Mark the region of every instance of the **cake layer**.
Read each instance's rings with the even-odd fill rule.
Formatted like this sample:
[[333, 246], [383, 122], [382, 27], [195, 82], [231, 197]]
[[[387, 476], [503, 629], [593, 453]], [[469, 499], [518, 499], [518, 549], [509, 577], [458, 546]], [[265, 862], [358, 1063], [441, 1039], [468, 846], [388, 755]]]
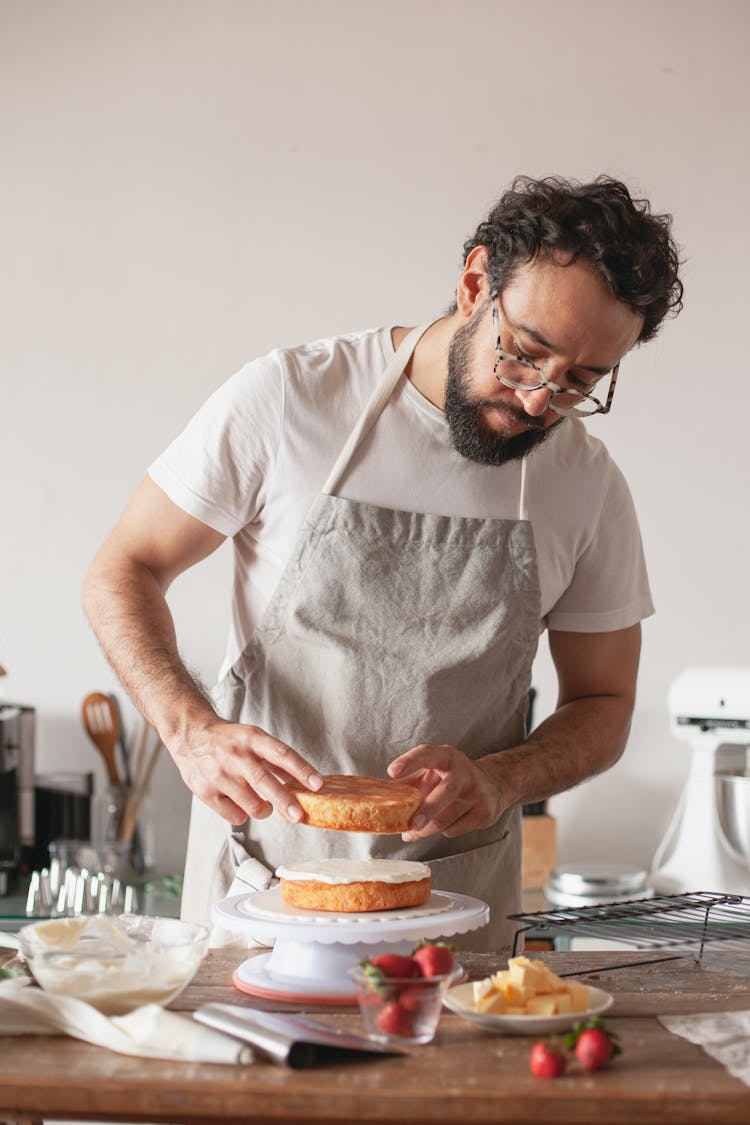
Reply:
[[373, 833], [400, 833], [406, 831], [412, 816], [422, 801], [421, 792], [415, 787], [402, 782], [369, 777], [340, 775], [326, 775], [321, 789], [313, 792], [291, 781], [287, 787], [293, 792], [305, 815], [302, 823], [321, 828], [342, 831], [359, 831]]
[[294, 908], [352, 913], [388, 910], [422, 905], [428, 900], [431, 890], [431, 874], [428, 865], [419, 862], [396, 860], [363, 860], [329, 858], [316, 861], [304, 861], [282, 865], [277, 869], [283, 901]]

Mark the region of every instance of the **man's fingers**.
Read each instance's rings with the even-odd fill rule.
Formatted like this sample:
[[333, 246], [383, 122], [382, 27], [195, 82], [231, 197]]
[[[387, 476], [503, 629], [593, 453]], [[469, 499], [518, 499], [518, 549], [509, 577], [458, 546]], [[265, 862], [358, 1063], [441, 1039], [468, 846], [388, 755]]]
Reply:
[[258, 800], [268, 808], [266, 812], [249, 811], [250, 816], [267, 815], [276, 808], [292, 822], [298, 822], [304, 814], [302, 809], [293, 794], [268, 766], [265, 762], [257, 758], [243, 771], [243, 779], [246, 783], [248, 795], [254, 809]]
[[228, 794], [247, 811], [247, 815], [257, 818], [269, 816], [276, 808], [293, 823], [299, 822], [305, 814], [294, 796], [287, 788], [285, 782], [295, 781], [312, 790], [320, 789], [324, 779], [307, 761], [290, 746], [274, 738], [266, 732], [256, 727], [244, 727], [243, 732], [244, 737], [235, 744], [235, 753], [240, 750], [241, 760], [239, 775], [248, 788], [243, 800], [232, 793]]
[[298, 784], [298, 780], [289, 773], [280, 767], [276, 766], [272, 770], [273, 773], [281, 783], [285, 785], [294, 784]]
[[240, 777], [227, 777], [223, 787], [223, 795], [243, 810], [245, 818], [262, 819], [267, 818], [273, 811], [273, 804], [256, 787], [249, 784], [246, 778]]
[[484, 825], [476, 823], [476, 818], [473, 810], [470, 810], [460, 817], [443, 830], [442, 834], [447, 838], [453, 838], [478, 828], [484, 827]]
[[392, 761], [387, 768], [388, 775], [394, 779], [405, 780], [407, 775], [415, 773], [423, 769], [435, 769], [439, 770], [448, 768], [450, 762], [449, 753], [451, 748], [447, 746], [426, 744], [421, 744], [412, 748]]
[[248, 813], [234, 801], [225, 795], [220, 795], [212, 799], [206, 799], [204, 802], [215, 812], [234, 826], [241, 826], [247, 819]]
[[256, 726], [220, 722], [215, 726], [203, 732], [203, 741], [181, 754], [178, 764], [184, 780], [198, 797], [232, 824], [241, 824], [249, 817], [256, 819], [267, 818], [276, 809], [291, 822], [299, 822], [305, 814], [287, 784], [294, 782], [313, 791], [320, 789], [324, 778], [297, 751]]
[[323, 777], [299, 753], [285, 743], [281, 742], [259, 728], [248, 728], [253, 732], [249, 748], [253, 754], [283, 771], [289, 776], [311, 790], [319, 790], [323, 784]]
[[415, 814], [407, 831], [401, 835], [404, 842], [412, 842], [439, 833], [448, 835], [456, 822], [471, 814], [471, 804], [467, 801], [453, 801], [446, 805], [425, 809], [424, 804]]

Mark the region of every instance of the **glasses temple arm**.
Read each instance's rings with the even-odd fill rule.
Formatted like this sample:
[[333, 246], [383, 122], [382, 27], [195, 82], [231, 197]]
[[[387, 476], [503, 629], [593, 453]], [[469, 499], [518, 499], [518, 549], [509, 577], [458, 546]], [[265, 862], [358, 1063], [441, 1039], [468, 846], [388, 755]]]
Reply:
[[613, 369], [609, 388], [605, 404], [598, 412], [606, 414], [610, 411], [611, 406], [615, 391], [620, 366], [619, 362]]

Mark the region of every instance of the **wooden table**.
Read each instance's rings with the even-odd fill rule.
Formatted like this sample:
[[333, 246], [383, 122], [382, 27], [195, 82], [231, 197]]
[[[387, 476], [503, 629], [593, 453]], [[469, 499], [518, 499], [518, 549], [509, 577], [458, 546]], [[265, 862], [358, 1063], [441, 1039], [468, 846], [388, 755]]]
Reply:
[[[610, 1068], [590, 1075], [579, 1071], [555, 1080], [533, 1079], [528, 1068], [531, 1039], [487, 1034], [446, 1011], [433, 1044], [411, 1049], [407, 1056], [375, 1058], [300, 1071], [261, 1061], [241, 1067], [133, 1059], [64, 1037], [0, 1037], [0, 1119], [35, 1123], [47, 1118], [184, 1123], [288, 1123], [392, 1125], [510, 1123], [577, 1125], [626, 1122], [683, 1125], [706, 1122], [745, 1125], [750, 1121], [750, 1089], [697, 1047], [667, 1031], [655, 1018], [661, 1014], [750, 1008], [750, 976], [696, 964], [690, 959], [659, 961], [656, 954], [611, 952], [544, 953], [544, 960], [559, 972], [572, 972], [616, 996], [606, 1020], [619, 1035], [624, 1052]], [[233, 990], [230, 975], [244, 955], [217, 950], [209, 954], [193, 983], [171, 1007], [189, 1012], [208, 1000], [284, 1010], [284, 1006], [251, 999]], [[499, 965], [496, 957], [461, 953], [470, 977], [482, 977]], [[334, 1024], [360, 1031], [358, 1014], [350, 1010], [308, 1009]], [[641, 967], [606, 967], [647, 960]]]

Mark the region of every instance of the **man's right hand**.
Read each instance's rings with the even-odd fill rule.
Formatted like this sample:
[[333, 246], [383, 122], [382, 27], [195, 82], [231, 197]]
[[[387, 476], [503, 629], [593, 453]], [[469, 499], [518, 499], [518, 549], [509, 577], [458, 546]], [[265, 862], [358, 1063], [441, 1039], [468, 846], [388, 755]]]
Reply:
[[231, 723], [217, 718], [215, 722], [202, 725], [199, 731], [191, 730], [189, 740], [169, 747], [184, 782], [195, 795], [217, 813], [234, 825], [242, 824], [249, 817], [256, 819], [267, 818], [275, 810], [291, 822], [298, 822], [303, 817], [303, 810], [286, 788], [285, 782], [293, 780], [314, 791], [322, 787], [323, 779], [305, 759], [287, 744], [279, 741], [257, 726]]

